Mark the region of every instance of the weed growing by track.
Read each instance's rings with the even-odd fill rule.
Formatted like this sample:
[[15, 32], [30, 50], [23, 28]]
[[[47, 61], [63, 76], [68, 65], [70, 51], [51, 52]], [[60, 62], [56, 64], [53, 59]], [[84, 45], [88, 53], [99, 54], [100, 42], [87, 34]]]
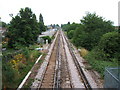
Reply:
[[[3, 78], [2, 82], [3, 82], [2, 86], [5, 88], [17, 88], [18, 86], [22, 81], [26, 75], [32, 67], [37, 59], [40, 55], [41, 53], [39, 51], [33, 50], [36, 48], [32, 49], [30, 48], [33, 47], [38, 47], [37, 45], [35, 46], [35, 45], [33, 46], [24, 48], [23, 47], [21, 51], [14, 54], [13, 52], [12, 54], [10, 49], [10, 52], [3, 52], [2, 61], [3, 65], [2, 63], [2, 69], [3, 73], [2, 74]], [[14, 52], [15, 52], [15, 50], [11, 50]]]

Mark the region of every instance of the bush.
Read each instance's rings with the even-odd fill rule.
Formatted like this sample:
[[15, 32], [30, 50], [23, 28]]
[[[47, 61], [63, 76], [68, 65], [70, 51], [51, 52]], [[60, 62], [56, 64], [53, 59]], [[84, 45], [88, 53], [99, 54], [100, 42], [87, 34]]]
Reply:
[[15, 74], [15, 70], [13, 69], [11, 64], [9, 63], [4, 62], [6, 61], [1, 62], [3, 63], [2, 66], [2, 78], [3, 86], [7, 86], [5, 87], [11, 86], [8, 84], [13, 83], [14, 83], [15, 79], [14, 81]]
[[41, 53], [40, 52], [36, 50], [32, 50], [30, 53], [30, 55], [29, 59], [33, 61], [34, 60], [36, 60], [34, 59], [39, 57]]
[[2, 48], [7, 48], [7, 43], [3, 43], [5, 44], [2, 44]]
[[86, 43], [87, 39], [86, 40], [87, 33], [84, 32], [83, 29], [84, 31], [84, 27], [85, 26], [81, 25], [75, 29], [74, 33], [73, 37], [74, 35], [73, 39], [73, 43], [78, 47], [80, 46], [85, 48], [89, 46], [89, 43]]
[[95, 13], [91, 14], [89, 13], [84, 17], [83, 18], [81, 21], [81, 24], [78, 25], [80, 26], [76, 28], [74, 33], [74, 37], [73, 40], [75, 45], [77, 46], [81, 46], [87, 49], [87, 50], [91, 50], [96, 46], [98, 45], [99, 41], [103, 34], [114, 31], [114, 28], [111, 21], [107, 21], [103, 19], [104, 18], [97, 16]]
[[51, 38], [53, 40], [55, 38], [54, 34]]
[[27, 67], [24, 63], [20, 62], [18, 64], [18, 69], [20, 73], [23, 73], [23, 70]]
[[117, 63], [120, 63], [120, 54], [119, 56], [120, 50], [120, 46], [119, 48], [120, 44], [120, 40], [119, 42], [120, 38], [120, 34], [119, 36], [118, 32], [111, 32], [104, 34], [100, 41], [98, 46], [97, 46], [91, 51], [87, 54], [88, 55], [84, 57], [90, 64], [93, 68], [94, 69], [100, 73], [103, 78], [104, 74], [105, 67], [116, 67], [120, 65]]
[[[2, 72], [3, 80], [2, 78], [3, 82], [3, 87], [6, 88], [17, 88], [20, 83], [28, 72], [32, 67], [34, 64], [36, 60], [41, 53], [39, 51], [33, 50], [29, 50], [29, 47], [27, 47], [23, 48], [19, 53], [18, 50], [15, 54], [12, 52], [15, 52], [15, 50], [7, 50], [7, 53], [4, 52], [3, 58], [2, 61], [3, 65], [2, 63], [2, 70], [3, 74]], [[30, 46], [33, 48], [37, 47], [35, 44], [34, 46]]]
[[74, 34], [74, 30], [70, 30], [67, 35], [69, 39], [72, 39]]
[[[99, 51], [96, 50], [98, 49], [95, 49], [91, 51], [84, 57], [89, 63], [92, 67], [92, 68], [98, 72], [99, 72], [103, 79], [104, 75], [105, 66], [106, 67], [117, 67], [118, 66], [118, 62], [114, 61], [116, 62], [109, 61], [105, 61], [105, 59], [103, 55], [105, 54]], [[114, 58], [113, 60], [115, 60]], [[103, 56], [100, 56], [101, 55]], [[108, 60], [109, 60], [109, 59], [108, 58]]]
[[28, 47], [24, 47], [26, 48], [23, 48], [23, 53], [25, 56], [27, 60], [30, 56], [30, 49], [29, 51]]
[[98, 49], [102, 51], [105, 55], [107, 59], [106, 59], [107, 61], [109, 57], [109, 60], [115, 58], [119, 59], [120, 61], [120, 34], [119, 36], [118, 32], [110, 32], [105, 34], [104, 34], [99, 43]]
[[67, 34], [70, 30], [74, 30], [80, 25], [76, 23], [71, 23], [73, 24], [66, 24], [62, 26], [62, 29], [65, 31], [67, 31]]
[[14, 74], [14, 70], [13, 70], [11, 65], [9, 64], [5, 65], [4, 63], [2, 69], [3, 67], [3, 76], [6, 76], [6, 80], [9, 82], [13, 81]]
[[88, 54], [88, 51], [86, 49], [82, 48], [80, 50], [80, 54], [83, 58], [84, 57]]
[[44, 41], [48, 40], [48, 43], [51, 43], [51, 38], [49, 36], [45, 36], [41, 38], [45, 39], [44, 40]]

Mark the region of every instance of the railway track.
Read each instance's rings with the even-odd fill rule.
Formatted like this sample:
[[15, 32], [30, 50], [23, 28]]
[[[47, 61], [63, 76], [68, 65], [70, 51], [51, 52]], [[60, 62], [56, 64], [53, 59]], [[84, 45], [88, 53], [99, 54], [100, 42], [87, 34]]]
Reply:
[[59, 76], [58, 78], [59, 70], [59, 57], [60, 59], [59, 54], [59, 49], [60, 45], [58, 44], [60, 44], [59, 40], [60, 38], [60, 34], [58, 34], [54, 47], [51, 55], [50, 58], [47, 68], [45, 72], [44, 77], [41, 84], [40, 88], [54, 88], [52, 87], [57, 88], [59, 87]]
[[91, 90], [91, 87], [88, 82], [76, 58], [76, 55], [75, 57], [73, 50], [72, 52], [72, 48], [69, 42], [64, 34], [60, 29], [58, 32], [57, 39], [56, 37], [55, 43], [53, 47], [53, 48], [50, 53], [51, 53], [50, 58], [48, 58], [49, 60], [48, 59], [48, 64], [45, 64], [47, 65], [43, 67], [45, 67], [42, 73], [41, 75], [40, 73], [39, 80], [40, 78], [39, 82], [37, 81], [38, 82], [38, 86], [35, 84], [31, 87], [39, 89], [44, 88], [54, 88], [52, 89], [57, 88], [83, 88], [89, 90]]
[[62, 47], [61, 51], [62, 55], [61, 64], [61, 88], [72, 88], [70, 77], [70, 73], [68, 67], [67, 57], [65, 51], [65, 47], [64, 46], [65, 44], [63, 40], [62, 35], [61, 36], [61, 47]]
[[71, 53], [73, 60], [77, 68], [78, 72], [81, 77], [82, 81], [83, 82], [86, 89], [88, 90], [92, 90], [92, 89], [87, 79], [86, 78], [86, 77], [83, 72], [83, 70], [82, 70], [80, 65], [77, 59], [76, 58], [76, 57], [72, 49], [72, 45], [71, 44], [67, 39], [65, 35], [63, 35], [68, 45], [70, 53]]
[[60, 79], [61, 75], [60, 77], [61, 69], [61, 55], [60, 48], [61, 50], [60, 42], [61, 44], [60, 37], [60, 32], [58, 35], [58, 42], [57, 46], [56, 59], [55, 72], [54, 79], [54, 83], [53, 88], [60, 88]]

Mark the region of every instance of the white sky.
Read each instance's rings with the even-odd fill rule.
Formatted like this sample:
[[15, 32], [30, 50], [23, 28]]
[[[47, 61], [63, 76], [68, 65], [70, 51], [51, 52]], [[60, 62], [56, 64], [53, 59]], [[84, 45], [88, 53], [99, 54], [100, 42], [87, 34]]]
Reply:
[[114, 25], [118, 25], [118, 4], [119, 0], [1, 0], [0, 3], [0, 14], [1, 20], [7, 23], [11, 20], [11, 16], [10, 18], [9, 14], [13, 13], [14, 17], [19, 12], [20, 8], [30, 7], [35, 14], [36, 14], [38, 20], [38, 18], [40, 13], [42, 13], [44, 19], [44, 23], [47, 25], [52, 24], [64, 24], [68, 22], [69, 20], [72, 24], [72, 22], [80, 23], [80, 19], [83, 19], [81, 18], [87, 14], [84, 13], [89, 12], [91, 13], [96, 12], [96, 14], [103, 17], [107, 20], [110, 20], [114, 22]]

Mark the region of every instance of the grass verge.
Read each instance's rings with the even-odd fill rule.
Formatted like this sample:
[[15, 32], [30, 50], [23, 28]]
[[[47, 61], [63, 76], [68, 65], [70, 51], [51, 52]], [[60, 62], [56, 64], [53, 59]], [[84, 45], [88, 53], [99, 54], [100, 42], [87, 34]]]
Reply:
[[104, 75], [105, 67], [118, 67], [118, 63], [117, 60], [111, 61], [105, 61], [103, 57], [103, 59], [100, 59], [96, 58], [97, 56], [96, 52], [94, 50], [90, 52], [85, 56], [84, 55], [84, 59], [86, 59], [90, 65], [91, 65], [93, 69], [97, 71], [102, 77], [103, 79]]

